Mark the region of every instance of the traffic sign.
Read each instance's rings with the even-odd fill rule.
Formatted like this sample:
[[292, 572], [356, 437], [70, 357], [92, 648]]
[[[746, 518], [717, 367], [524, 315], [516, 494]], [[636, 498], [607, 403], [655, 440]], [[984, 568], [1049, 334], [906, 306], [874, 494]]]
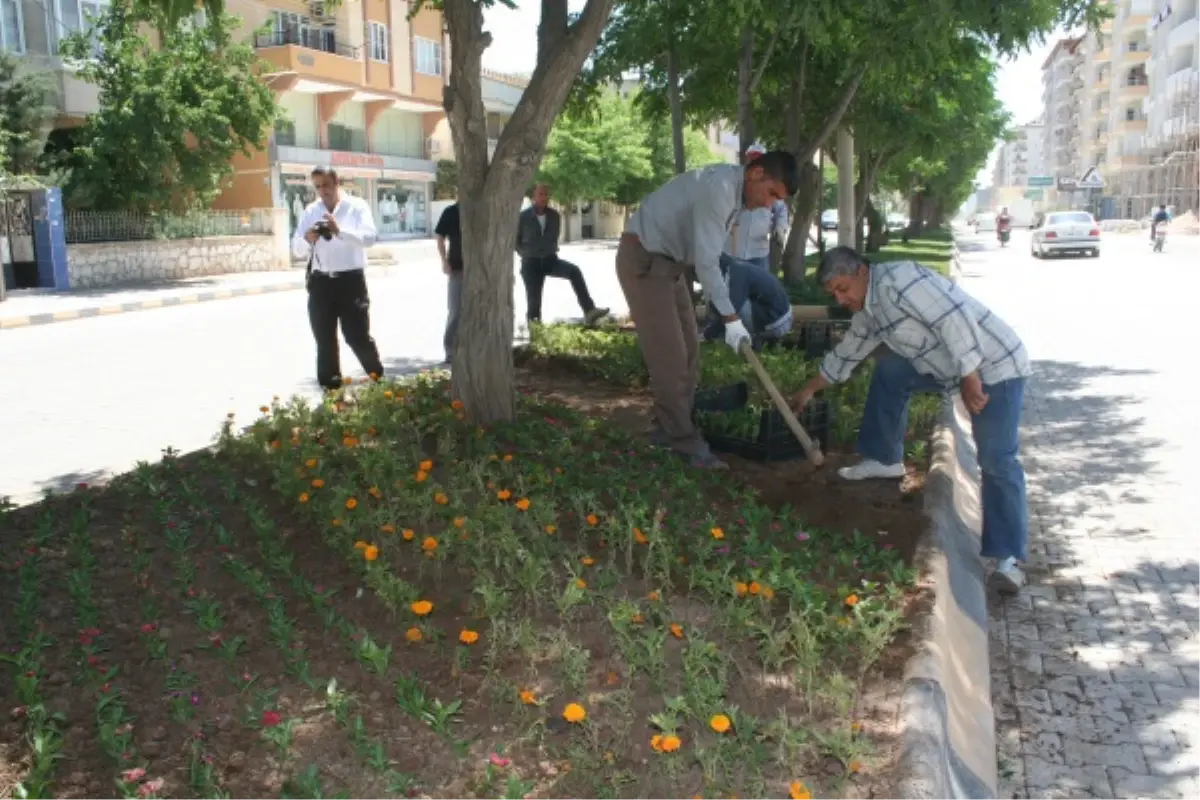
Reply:
[[1096, 188], [1103, 188], [1105, 185], [1103, 178], [1096, 167], [1090, 167], [1078, 181], [1077, 186], [1081, 188], [1091, 189]]
[[1044, 200], [1044, 189], [1029, 189], [1024, 192], [1024, 198], [1031, 200]]
[[1057, 180], [1057, 187], [1058, 191], [1074, 191], [1078, 186], [1076, 179], [1067, 177], [1059, 177]]
[[1050, 187], [1054, 185], [1054, 178], [1050, 176], [1032, 176], [1027, 179], [1027, 185], [1030, 187]]

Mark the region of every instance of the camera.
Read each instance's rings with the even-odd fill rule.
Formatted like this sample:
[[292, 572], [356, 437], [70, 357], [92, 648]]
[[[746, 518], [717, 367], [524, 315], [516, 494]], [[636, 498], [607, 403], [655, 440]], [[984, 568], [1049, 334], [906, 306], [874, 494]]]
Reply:
[[331, 240], [333, 236], [332, 230], [327, 221], [321, 220], [314, 224], [313, 229], [321, 238], [327, 241]]

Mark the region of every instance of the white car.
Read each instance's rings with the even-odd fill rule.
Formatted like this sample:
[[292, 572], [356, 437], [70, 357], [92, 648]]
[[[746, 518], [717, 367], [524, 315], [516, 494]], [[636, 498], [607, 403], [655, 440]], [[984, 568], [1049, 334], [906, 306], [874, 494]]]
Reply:
[[1075, 253], [1086, 253], [1098, 258], [1100, 251], [1100, 228], [1090, 213], [1083, 211], [1049, 212], [1040, 225], [1034, 229], [1031, 238], [1031, 255], [1036, 258], [1042, 258], [1052, 254]]
[[996, 228], [996, 214], [989, 212], [982, 212], [976, 215], [974, 225], [975, 233], [978, 234], [982, 232], [995, 232]]

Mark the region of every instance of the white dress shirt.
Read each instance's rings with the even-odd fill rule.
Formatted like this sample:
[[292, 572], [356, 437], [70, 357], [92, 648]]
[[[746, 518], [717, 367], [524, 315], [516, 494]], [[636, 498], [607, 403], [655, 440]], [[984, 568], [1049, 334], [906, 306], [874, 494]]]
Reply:
[[869, 266], [869, 286], [864, 309], [853, 315], [852, 322], [842, 341], [825, 356], [819, 371], [830, 384], [846, 381], [855, 367], [882, 343], [913, 364], [917, 371], [950, 386], [976, 370], [983, 384], [992, 385], [1011, 379], [1028, 377], [1031, 373], [1031, 363], [1022, 341], [1004, 321], [945, 277], [914, 262], [888, 262]]
[[339, 227], [339, 233], [328, 241], [318, 238], [314, 247], [303, 238], [316, 222], [324, 219], [327, 208], [319, 198], [305, 209], [299, 221], [292, 242], [292, 250], [297, 257], [306, 258], [313, 252], [312, 267], [314, 271], [333, 273], [366, 268], [367, 262], [366, 250], [376, 242], [377, 232], [371, 209], [365, 200], [341, 192], [337, 206], [332, 213]]
[[735, 259], [763, 258], [770, 255], [770, 237], [772, 232], [773, 212], [771, 208], [760, 208], [758, 209], [742, 209], [739, 213], [734, 227], [726, 241], [724, 252]]

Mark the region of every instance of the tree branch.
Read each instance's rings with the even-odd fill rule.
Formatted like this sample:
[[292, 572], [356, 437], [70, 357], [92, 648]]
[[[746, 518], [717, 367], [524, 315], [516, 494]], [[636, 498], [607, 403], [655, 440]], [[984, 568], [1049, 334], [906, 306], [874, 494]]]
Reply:
[[857, 91], [867, 69], [866, 65], [859, 67], [849, 83], [844, 86], [841, 96], [833, 111], [827, 118], [817, 133], [805, 146], [801, 154], [797, 154], [797, 160], [801, 162], [807, 162], [825, 142], [841, 123], [844, 116]]
[[568, 5], [567, 0], [542, 0], [541, 7], [541, 17], [538, 28], [538, 51], [537, 58], [538, 64], [549, 58], [555, 48], [568, 33]]
[[751, 93], [756, 92], [775, 49], [780, 38], [781, 28], [777, 27], [770, 39], [766, 49], [750, 81], [750, 89]]
[[807, 60], [809, 41], [801, 32], [800, 37], [800, 50], [797, 71], [793, 74], [792, 87], [792, 96], [790, 100], [785, 100], [783, 104], [787, 108], [785, 124], [788, 150], [798, 157], [802, 146], [802, 127], [801, 118], [805, 88]]

